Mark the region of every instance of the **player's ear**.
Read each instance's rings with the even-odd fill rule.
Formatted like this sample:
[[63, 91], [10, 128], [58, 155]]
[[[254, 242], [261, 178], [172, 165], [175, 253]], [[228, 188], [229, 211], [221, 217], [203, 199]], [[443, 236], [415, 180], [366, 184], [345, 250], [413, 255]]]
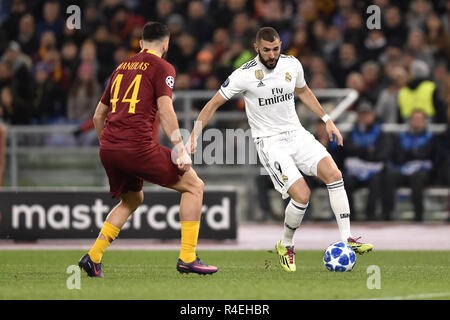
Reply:
[[143, 49], [143, 41], [142, 38], [139, 42], [140, 48]]
[[254, 42], [253, 46], [254, 44], [254, 49], [258, 54], [258, 46], [257, 42]]

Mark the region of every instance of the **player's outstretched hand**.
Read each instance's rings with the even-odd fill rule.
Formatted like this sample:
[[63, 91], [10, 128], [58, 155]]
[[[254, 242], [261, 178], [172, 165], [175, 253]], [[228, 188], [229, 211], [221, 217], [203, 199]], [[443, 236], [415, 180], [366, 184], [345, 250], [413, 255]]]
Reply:
[[339, 130], [331, 119], [329, 119], [326, 123], [326, 130], [328, 134], [330, 142], [334, 141], [333, 140], [333, 135], [335, 135], [337, 140], [337, 144], [340, 146], [343, 146], [343, 138]]

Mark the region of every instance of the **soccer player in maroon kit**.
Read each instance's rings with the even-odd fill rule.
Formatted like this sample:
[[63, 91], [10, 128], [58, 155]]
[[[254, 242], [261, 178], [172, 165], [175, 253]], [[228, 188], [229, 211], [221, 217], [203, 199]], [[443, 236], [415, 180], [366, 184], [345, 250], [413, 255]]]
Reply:
[[[168, 51], [170, 33], [166, 26], [157, 22], [148, 22], [143, 29], [140, 45], [142, 49], [139, 53], [123, 62], [114, 71], [96, 109], [93, 120], [100, 142], [100, 158], [108, 176], [111, 196], [122, 200], [111, 210], [91, 250], [80, 259], [79, 266], [85, 270], [89, 276], [102, 277], [101, 264], [103, 254], [116, 237], [130, 215], [143, 201], [143, 180], [179, 191], [182, 195], [180, 205], [181, 235], [181, 248], [177, 266], [178, 272], [208, 274], [218, 271], [217, 267], [207, 265], [198, 258], [195, 252], [198, 237], [203, 195], [203, 183], [191, 166], [191, 159], [185, 148], [179, 129], [177, 117], [174, 111], [172, 101], [172, 91], [176, 77], [174, 67], [161, 57]], [[162, 146], [152, 138], [154, 130], [158, 130], [154, 123], [157, 112], [162, 128], [174, 146], [174, 150]]]

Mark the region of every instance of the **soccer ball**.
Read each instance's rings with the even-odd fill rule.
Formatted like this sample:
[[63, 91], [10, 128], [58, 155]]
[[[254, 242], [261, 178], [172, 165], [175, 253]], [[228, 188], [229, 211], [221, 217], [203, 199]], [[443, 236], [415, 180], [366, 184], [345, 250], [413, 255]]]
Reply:
[[354, 251], [349, 245], [344, 242], [337, 242], [332, 244], [326, 249], [324, 253], [323, 260], [325, 266], [329, 271], [342, 272], [347, 271], [351, 271], [355, 264], [356, 260], [356, 256]]

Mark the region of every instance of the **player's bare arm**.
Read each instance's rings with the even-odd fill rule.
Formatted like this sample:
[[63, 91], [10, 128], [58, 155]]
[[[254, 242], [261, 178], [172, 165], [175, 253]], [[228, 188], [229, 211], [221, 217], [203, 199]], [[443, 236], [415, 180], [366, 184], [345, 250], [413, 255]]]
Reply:
[[188, 171], [190, 169], [192, 162], [185, 148], [178, 124], [178, 120], [175, 112], [173, 107], [172, 100], [169, 96], [162, 96], [157, 99], [157, 103], [161, 125], [165, 133], [169, 138], [175, 147], [178, 154], [177, 164], [180, 169], [184, 171]]
[[[306, 85], [302, 88], [296, 88], [295, 91], [298, 96], [305, 104], [308, 108], [321, 118], [325, 116], [327, 112], [323, 108], [318, 101], [316, 97], [309, 87]], [[326, 130], [328, 134], [330, 141], [334, 140], [333, 139], [333, 134], [335, 135], [339, 146], [343, 146], [343, 140], [342, 136], [340, 132], [331, 119], [326, 120]]]
[[101, 102], [99, 102], [96, 109], [93, 117], [93, 121], [99, 140], [100, 140], [102, 130], [104, 129], [105, 123], [105, 122], [109, 108], [110, 107], [106, 105]]
[[197, 119], [194, 125], [193, 131], [191, 133], [190, 138], [187, 145], [187, 149], [192, 155], [195, 151], [196, 147], [196, 142], [203, 129], [209, 122], [218, 108], [224, 104], [227, 100], [219, 93], [216, 93], [208, 102], [204, 107], [199, 114]]

